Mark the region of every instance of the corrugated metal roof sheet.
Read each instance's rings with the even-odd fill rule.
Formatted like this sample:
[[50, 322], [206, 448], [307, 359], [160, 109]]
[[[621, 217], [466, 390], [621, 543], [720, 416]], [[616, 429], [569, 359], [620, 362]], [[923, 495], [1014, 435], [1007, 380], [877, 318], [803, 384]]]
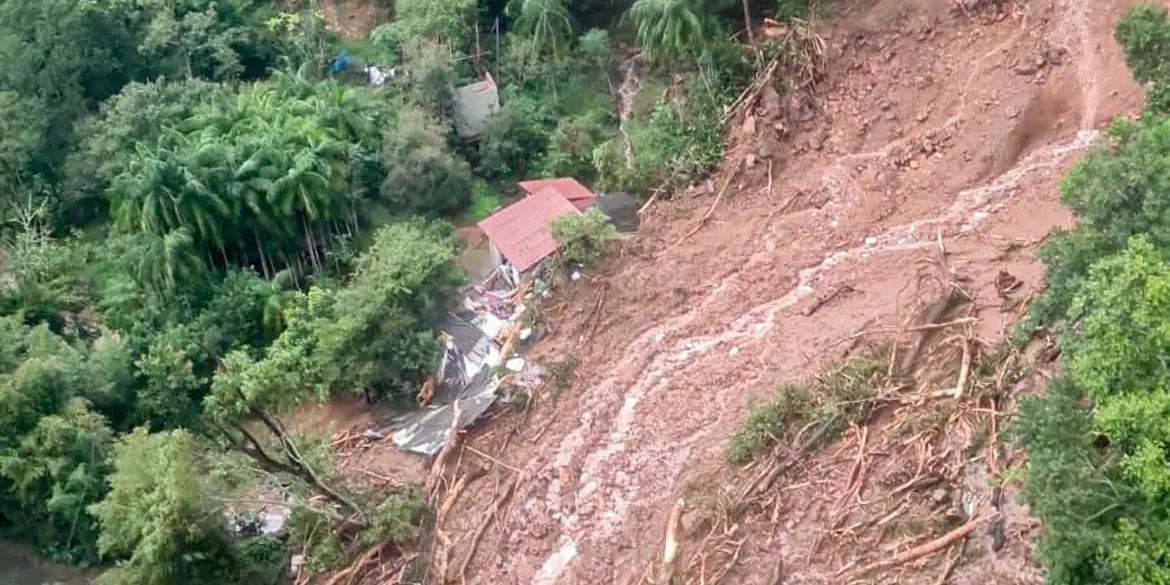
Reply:
[[549, 188], [554, 189], [572, 203], [577, 209], [582, 210], [587, 209], [596, 197], [593, 192], [573, 178], [555, 178], [524, 181], [518, 183], [521, 189], [530, 195], [534, 194]]
[[544, 189], [509, 206], [481, 221], [477, 224], [501, 253], [517, 271], [523, 272], [557, 250], [557, 244], [547, 228], [553, 219], [569, 213], [579, 213], [578, 209], [556, 189]]

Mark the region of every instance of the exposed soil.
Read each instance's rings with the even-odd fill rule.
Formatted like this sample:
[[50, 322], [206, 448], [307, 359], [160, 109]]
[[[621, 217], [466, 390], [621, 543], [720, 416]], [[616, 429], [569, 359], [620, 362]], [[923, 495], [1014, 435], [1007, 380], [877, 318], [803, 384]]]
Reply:
[[320, 0], [319, 6], [327, 27], [331, 31], [348, 40], [357, 40], [364, 39], [371, 30], [391, 19], [393, 0]]
[[[841, 340], [862, 329], [901, 324], [938, 294], [939, 241], [944, 243], [949, 274], [973, 294], [978, 337], [989, 348], [1018, 316], [1020, 303], [1038, 288], [1042, 270], [1031, 254], [1050, 228], [1072, 221], [1058, 205], [1057, 181], [1111, 118], [1137, 110], [1142, 93], [1130, 78], [1112, 36], [1113, 22], [1130, 0], [1037, 0], [1020, 3], [928, 0], [872, 0], [839, 6], [823, 33], [829, 45], [829, 76], [816, 93], [761, 105], [752, 121], [733, 129], [735, 151], [744, 164], [708, 225], [680, 244], [710, 206], [719, 177], [648, 209], [638, 239], [595, 278], [564, 286], [546, 313], [556, 329], [530, 352], [547, 367], [571, 356], [579, 360], [570, 390], [538, 398], [524, 417], [500, 417], [475, 431], [468, 444], [508, 465], [465, 452], [461, 468], [477, 465], [493, 469], [465, 492], [442, 528], [453, 537], [456, 568], [495, 498], [516, 478], [516, 489], [489, 528], [465, 574], [468, 584], [639, 583], [654, 573], [672, 504], [678, 496], [708, 495], [752, 472], [730, 469], [721, 456], [729, 435], [744, 418], [749, 402], [842, 356], [852, 345]], [[847, 578], [850, 568], [896, 554], [955, 527], [929, 511], [959, 498], [955, 489], [917, 494], [894, 530], [869, 535], [839, 530], [883, 518], [909, 443], [899, 443], [886, 418], [875, 421], [867, 443], [852, 429], [773, 487], [774, 512], [736, 527], [738, 560], [723, 583], [943, 582], [960, 583], [1039, 583], [1043, 577], [1028, 555], [1036, 526], [1008, 493], [1003, 506], [1005, 545], [993, 554], [988, 527], [977, 528], [947, 581], [950, 549], [898, 571]], [[953, 404], [944, 409], [927, 401], [917, 413], [958, 454], [978, 431]], [[864, 461], [874, 461], [855, 499], [874, 505], [836, 517], [859, 447]], [[957, 473], [975, 496], [989, 489], [989, 478], [958, 462]], [[694, 511], [683, 515], [683, 538], [694, 548]], [[1023, 283], [1004, 301], [1001, 270]], [[934, 352], [922, 359], [956, 361], [955, 354]], [[598, 323], [590, 318], [605, 291]]]

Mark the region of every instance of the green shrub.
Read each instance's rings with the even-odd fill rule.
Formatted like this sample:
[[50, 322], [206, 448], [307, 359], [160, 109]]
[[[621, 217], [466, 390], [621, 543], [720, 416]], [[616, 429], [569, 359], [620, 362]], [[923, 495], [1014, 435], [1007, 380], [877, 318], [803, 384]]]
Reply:
[[1135, 78], [1140, 82], [1166, 81], [1167, 68], [1170, 64], [1170, 17], [1165, 9], [1150, 3], [1129, 8], [1118, 21], [1115, 31], [1115, 37], [1125, 53], [1126, 61]]
[[626, 125], [630, 156], [626, 156], [626, 144], [621, 137], [614, 138], [600, 145], [594, 152], [594, 163], [598, 169], [600, 182], [606, 188], [644, 194], [655, 187], [684, 185], [698, 179], [720, 160], [723, 150], [723, 142], [717, 114], [692, 111], [687, 106], [662, 101], [653, 111], [648, 120], [631, 120]]
[[553, 220], [550, 225], [550, 232], [560, 245], [560, 257], [564, 262], [580, 264], [587, 267], [595, 265], [606, 255], [618, 236], [617, 231], [603, 213], [593, 207], [582, 213], [567, 214]]
[[819, 442], [827, 441], [864, 413], [865, 407], [883, 380], [888, 368], [888, 362], [878, 357], [855, 357], [827, 367], [812, 378], [797, 384], [783, 384], [773, 398], [761, 404], [752, 406], [745, 421], [731, 436], [725, 452], [728, 462], [734, 465], [747, 465], [778, 444], [792, 443], [801, 444], [819, 434]]
[[423, 524], [427, 518], [427, 507], [420, 491], [414, 487], [402, 490], [368, 494], [364, 499], [368, 500], [376, 498], [376, 502], [366, 502], [368, 526], [357, 530], [342, 525], [334, 515], [324, 513], [319, 509], [304, 505], [294, 506], [287, 524], [291, 542], [304, 543], [304, 549], [307, 553], [306, 569], [310, 575], [341, 566], [374, 545], [384, 542], [403, 543], [420, 536]]
[[439, 121], [421, 110], [410, 108], [401, 112], [396, 125], [383, 133], [382, 156], [385, 174], [380, 193], [382, 201], [392, 210], [400, 214], [418, 213], [436, 215], [460, 211], [468, 202], [472, 181], [469, 164], [450, 150], [445, 139], [446, 129]]
[[726, 459], [733, 465], [745, 465], [751, 462], [770, 447], [795, 430], [800, 421], [805, 420], [812, 407], [812, 399], [807, 388], [801, 385], [787, 384], [780, 387], [774, 398], [763, 403], [749, 406], [749, 414], [732, 436], [726, 449]]
[[475, 0], [397, 0], [394, 4], [395, 13], [393, 22], [383, 25], [372, 31], [371, 36], [382, 47], [399, 47], [408, 42], [415, 39], [433, 42], [444, 42], [452, 46], [456, 51], [461, 51], [468, 47], [474, 33]]
[[529, 96], [518, 95], [508, 99], [498, 112], [489, 120], [479, 140], [479, 174], [490, 179], [523, 177], [544, 152], [547, 144], [551, 116], [545, 104]]
[[487, 183], [481, 180], [477, 180], [474, 184], [467, 213], [468, 218], [474, 221], [482, 220], [492, 214], [500, 206], [500, 197]]
[[775, 7], [775, 17], [779, 20], [787, 20], [795, 18], [805, 18], [809, 10], [810, 0], [777, 0]]

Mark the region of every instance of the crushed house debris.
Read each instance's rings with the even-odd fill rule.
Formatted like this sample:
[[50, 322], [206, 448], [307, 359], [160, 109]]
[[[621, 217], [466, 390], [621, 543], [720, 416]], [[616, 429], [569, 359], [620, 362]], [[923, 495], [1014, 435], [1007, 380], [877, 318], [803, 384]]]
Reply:
[[550, 221], [594, 206], [603, 212], [620, 231], [630, 233], [637, 230], [637, 201], [625, 194], [597, 195], [572, 178], [522, 181], [518, 186], [528, 195], [481, 221], [478, 226], [488, 238], [494, 269], [483, 281], [467, 288], [459, 311], [448, 314], [438, 325], [442, 354], [435, 376], [419, 391], [420, 409], [395, 418], [391, 427], [393, 441], [403, 450], [433, 456], [442, 449], [457, 411], [460, 417], [456, 427], [462, 429], [474, 423], [495, 403], [502, 380], [497, 372], [504, 374], [509, 386], [522, 387], [539, 383], [540, 366], [512, 354], [518, 342], [529, 342], [536, 333], [520, 321], [525, 311], [524, 298], [531, 293], [541, 296], [548, 295], [547, 285], [539, 280], [526, 280], [524, 276], [559, 247], [549, 231]]
[[459, 402], [460, 428], [470, 425], [492, 405], [499, 382], [494, 370], [500, 359], [498, 350], [487, 335], [463, 315], [453, 313], [447, 315], [439, 325], [442, 354], [438, 371], [437, 387], [427, 406], [398, 417], [393, 424], [393, 440], [402, 449], [433, 456], [441, 448], [455, 413], [455, 403]]

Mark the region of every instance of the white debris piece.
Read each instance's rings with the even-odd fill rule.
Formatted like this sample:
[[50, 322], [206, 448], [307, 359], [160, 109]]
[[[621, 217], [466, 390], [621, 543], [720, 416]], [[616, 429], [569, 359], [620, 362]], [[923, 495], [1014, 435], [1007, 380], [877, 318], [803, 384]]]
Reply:
[[521, 372], [524, 368], [526, 361], [524, 358], [516, 358], [508, 359], [504, 366], [509, 370], [515, 372]]
[[299, 574], [305, 564], [305, 555], [301, 554], [296, 554], [291, 557], [290, 568], [290, 573], [295, 576]]
[[576, 270], [572, 272], [570, 276], [571, 280], [575, 281], [579, 280], [582, 276], [580, 272]]
[[366, 70], [369, 80], [370, 85], [374, 87], [382, 87], [387, 79], [388, 75], [375, 66], [369, 66]]
[[519, 339], [522, 341], [527, 341], [531, 336], [533, 331], [532, 328], [523, 328], [519, 333]]

